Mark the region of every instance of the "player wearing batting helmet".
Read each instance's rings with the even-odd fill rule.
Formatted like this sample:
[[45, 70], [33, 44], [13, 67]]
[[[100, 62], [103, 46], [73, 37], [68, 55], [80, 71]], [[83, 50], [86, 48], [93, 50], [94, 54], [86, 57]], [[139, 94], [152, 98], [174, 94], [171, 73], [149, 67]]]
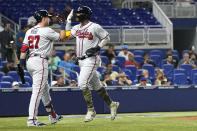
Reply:
[[89, 88], [90, 84], [97, 93], [108, 105], [111, 111], [111, 120], [114, 120], [116, 116], [118, 107], [119, 107], [119, 102], [113, 102], [109, 96], [106, 90], [102, 85], [100, 80], [98, 72], [96, 71], [98, 66], [100, 66], [101, 60], [97, 52], [103, 47], [110, 41], [109, 33], [100, 26], [100, 25], [90, 21], [91, 15], [92, 15], [92, 11], [89, 7], [85, 6], [81, 6], [77, 9], [76, 14], [76, 21], [80, 22], [81, 23], [77, 25], [72, 28], [71, 25], [71, 19], [73, 15], [73, 11], [68, 15], [67, 20], [66, 30], [69, 32], [70, 30], [70, 34], [67, 39], [71, 39], [76, 38], [76, 54], [79, 61], [80, 70], [80, 74], [78, 80], [78, 84], [80, 88], [81, 89], [85, 100], [87, 104], [87, 113], [84, 120], [86, 122], [92, 121], [96, 114], [96, 112], [93, 105], [92, 96], [91, 92]]

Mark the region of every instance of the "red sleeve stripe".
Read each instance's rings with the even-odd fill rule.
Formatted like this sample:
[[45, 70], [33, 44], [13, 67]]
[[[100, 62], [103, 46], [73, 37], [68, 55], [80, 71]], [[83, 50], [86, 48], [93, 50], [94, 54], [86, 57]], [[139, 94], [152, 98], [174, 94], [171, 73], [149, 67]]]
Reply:
[[29, 47], [27, 45], [23, 44], [21, 48], [21, 52], [26, 52], [27, 51]]
[[71, 32], [70, 34], [74, 39], [75, 37]]

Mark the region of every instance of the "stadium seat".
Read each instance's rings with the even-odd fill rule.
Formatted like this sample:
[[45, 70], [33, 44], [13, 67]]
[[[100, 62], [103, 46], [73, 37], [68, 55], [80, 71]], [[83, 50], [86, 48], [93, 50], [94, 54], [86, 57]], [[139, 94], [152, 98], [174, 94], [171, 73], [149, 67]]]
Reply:
[[191, 79], [192, 83], [192, 84], [197, 85], [197, 73], [194, 73], [192, 76], [192, 81]]
[[119, 62], [119, 64], [124, 66], [125, 61], [126, 63], [125, 57], [119, 56], [115, 56], [115, 60]]
[[129, 66], [125, 66], [125, 69], [131, 71], [132, 72], [131, 79], [132, 81], [136, 79], [137, 70], [136, 66], [132, 65], [127, 65]]
[[74, 67], [72, 67], [72, 71], [73, 70], [77, 72], [80, 73], [80, 67], [78, 65], [74, 65]]
[[31, 77], [30, 73], [29, 72], [25, 70], [24, 72], [25, 76], [27, 76]]
[[19, 83], [19, 87], [22, 88], [27, 88], [31, 87], [29, 83], [27, 82], [24, 84], [23, 85], [20, 81]]
[[103, 68], [102, 67], [98, 67], [97, 70], [100, 74], [103, 74]]
[[162, 64], [162, 68], [164, 72], [164, 73], [168, 80], [172, 80], [173, 78], [174, 70], [174, 66], [170, 64], [164, 64], [163, 66]]
[[144, 62], [144, 58], [143, 57], [139, 55], [135, 55], [134, 58], [135, 61], [139, 63], [137, 64], [140, 64]]
[[107, 65], [109, 61], [107, 56], [100, 56], [102, 63], [104, 63], [105, 67]]
[[184, 73], [176, 73], [178, 74], [174, 74], [174, 76], [173, 83], [177, 85], [187, 85], [188, 84], [187, 77]]
[[161, 56], [159, 55], [150, 55], [150, 59], [155, 63], [157, 67], [161, 68]]
[[70, 72], [70, 78], [71, 80], [75, 80], [77, 83], [78, 79], [76, 73], [72, 72]]
[[139, 55], [139, 56], [143, 56], [144, 55], [144, 51], [142, 50], [134, 50], [133, 52], [134, 56]]
[[117, 65], [113, 65], [112, 68], [112, 70], [117, 72], [120, 73], [120, 70], [118, 66]]
[[12, 77], [14, 81], [18, 81], [19, 79], [19, 77], [16, 71], [9, 71], [7, 74], [7, 76], [11, 76]]
[[65, 51], [61, 50], [56, 50], [56, 56], [57, 56], [62, 60], [64, 60], [64, 57]]
[[124, 71], [127, 77], [127, 79], [132, 80], [132, 75], [133, 75], [131, 71], [126, 69], [125, 71]]
[[165, 57], [162, 51], [160, 50], [152, 50], [149, 52], [150, 56], [153, 55], [158, 55], [162, 57], [162, 58], [166, 58]]
[[191, 75], [192, 67], [190, 64], [182, 64], [182, 66], [181, 64], [179, 68], [184, 69], [185, 69], [186, 73], [188, 79], [190, 79]]
[[1, 81], [4, 82], [8, 82], [12, 83], [14, 81], [12, 77], [10, 76], [2, 76]]
[[185, 69], [174, 69], [174, 74], [184, 73], [186, 76], [186, 72]]
[[[193, 82], [194, 74], [196, 74], [197, 73], [197, 69], [192, 69], [191, 72], [190, 81]], [[193, 84], [193, 83], [192, 82], [192, 84]]]
[[164, 58], [161, 62], [162, 65], [166, 64], [167, 60], [165, 59]]
[[145, 64], [147, 65], [143, 65], [142, 68], [143, 69], [144, 69], [148, 70], [149, 74], [149, 76], [151, 80], [155, 78], [155, 71], [153, 65], [149, 64]]
[[12, 88], [12, 84], [10, 82], [4, 81], [2, 82], [0, 82], [1, 88]]
[[24, 76], [25, 80], [25, 81], [29, 83], [29, 86], [32, 86], [33, 82], [32, 78], [28, 76]]
[[4, 75], [4, 73], [0, 71], [0, 82], [1, 80], [1, 79]]
[[118, 84], [118, 80], [114, 80], [112, 83], [113, 86], [116, 86]]
[[1, 65], [2, 63], [2, 67], [6, 66], [7, 62], [8, 61], [2, 61]]

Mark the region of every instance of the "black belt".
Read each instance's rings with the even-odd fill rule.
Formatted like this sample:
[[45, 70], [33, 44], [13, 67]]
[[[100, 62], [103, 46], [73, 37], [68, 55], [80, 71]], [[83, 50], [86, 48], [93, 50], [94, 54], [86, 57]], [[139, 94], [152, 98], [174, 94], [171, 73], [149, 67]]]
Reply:
[[86, 56], [78, 57], [77, 56], [77, 60], [83, 60], [89, 57], [96, 57], [96, 55], [90, 56], [84, 55]]
[[42, 58], [48, 60], [50, 58], [46, 57], [43, 57], [39, 54], [33, 54], [29, 57], [40, 56], [40, 58]]

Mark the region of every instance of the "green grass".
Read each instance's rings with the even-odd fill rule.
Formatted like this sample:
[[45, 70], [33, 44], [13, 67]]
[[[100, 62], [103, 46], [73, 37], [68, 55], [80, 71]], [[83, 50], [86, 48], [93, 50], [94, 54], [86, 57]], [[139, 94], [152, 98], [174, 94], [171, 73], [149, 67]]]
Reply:
[[109, 116], [108, 114], [106, 115], [96, 115], [100, 117], [98, 119], [98, 117], [94, 119], [94, 120], [88, 123], [84, 123], [82, 118], [69, 118], [67, 117], [58, 123], [54, 125], [50, 125], [49, 122], [48, 117], [46, 116], [39, 117], [39, 121], [47, 123], [47, 126], [43, 127], [27, 127], [26, 124], [27, 117], [12, 117], [0, 118], [0, 131], [197, 131], [197, 120], [174, 120], [170, 118], [189, 116], [197, 116], [197, 112], [168, 112], [164, 113], [158, 112], [160, 113], [139, 113], [121, 114], [117, 115], [119, 116], [116, 120], [112, 121], [108, 118], [102, 118], [99, 116]]

